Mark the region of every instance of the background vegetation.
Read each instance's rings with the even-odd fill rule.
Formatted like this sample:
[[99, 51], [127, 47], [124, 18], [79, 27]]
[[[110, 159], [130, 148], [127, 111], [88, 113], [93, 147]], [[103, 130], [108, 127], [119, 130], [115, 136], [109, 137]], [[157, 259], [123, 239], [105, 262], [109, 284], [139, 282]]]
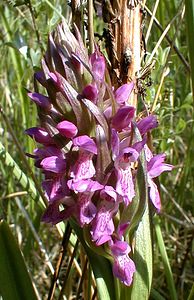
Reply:
[[[155, 68], [151, 73], [152, 85], [147, 90], [146, 102], [149, 106], [158, 116], [160, 126], [154, 133], [154, 145], [157, 152], [166, 152], [169, 162], [176, 166], [171, 174], [165, 175], [160, 179], [163, 208], [161, 214], [153, 218], [154, 224], [154, 275], [152, 299], [185, 299], [189, 296], [194, 280], [194, 246], [193, 242], [194, 232], [194, 202], [194, 150], [193, 101], [191, 85], [192, 69], [189, 63], [189, 49], [192, 45], [191, 35], [194, 30], [192, 15], [192, 1], [186, 1], [186, 9], [191, 4], [185, 15], [184, 1], [176, 0], [151, 1], [147, 0], [143, 20], [143, 32], [147, 45], [147, 61], [156, 49], [154, 56], [156, 60]], [[6, 220], [21, 249], [32, 278], [41, 299], [47, 299], [52, 277], [61, 247], [60, 236], [60, 228], [53, 227], [41, 223], [40, 218], [43, 210], [38, 194], [40, 178], [40, 173], [35, 170], [32, 161], [25, 158], [24, 152], [31, 153], [34, 147], [34, 142], [25, 136], [24, 130], [37, 124], [36, 108], [27, 97], [25, 88], [33, 91], [33, 73], [40, 65], [40, 61], [46, 47], [48, 33], [55, 28], [63, 15], [68, 21], [72, 17], [66, 1], [51, 1], [47, 0], [37, 1], [24, 1], [2, 1], [0, 5], [0, 92], [1, 96], [0, 137], [0, 218]], [[72, 299], [87, 299], [88, 295], [78, 296], [81, 289], [82, 271], [87, 262], [84, 252], [79, 248], [68, 278], [68, 283], [64, 287], [67, 298]], [[65, 279], [65, 275], [75, 244], [75, 237], [71, 234], [71, 241], [68, 245], [57, 285], [62, 285]], [[102, 34], [103, 26], [95, 19], [95, 30], [98, 34]], [[59, 289], [57, 286], [54, 299], [64, 299], [59, 297]], [[94, 280], [88, 275], [85, 284]], [[79, 281], [80, 285], [80, 291], [74, 284]], [[142, 59], [142, 66], [146, 63]], [[95, 293], [95, 288], [90, 293]], [[34, 175], [33, 179], [30, 169]]]

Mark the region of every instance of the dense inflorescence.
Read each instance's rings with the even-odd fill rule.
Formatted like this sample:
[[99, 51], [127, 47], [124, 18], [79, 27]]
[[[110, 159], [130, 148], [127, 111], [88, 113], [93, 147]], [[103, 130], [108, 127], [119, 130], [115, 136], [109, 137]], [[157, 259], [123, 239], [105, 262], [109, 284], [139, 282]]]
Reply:
[[49, 36], [48, 49], [42, 62], [42, 69], [35, 74], [35, 79], [48, 91], [46, 96], [37, 92], [29, 92], [28, 94], [32, 101], [37, 103], [40, 125], [29, 129], [25, 132], [40, 145], [30, 156], [34, 158], [36, 167], [41, 169], [44, 175], [44, 180], [42, 184], [48, 202], [48, 206], [42, 217], [42, 221], [54, 224], [69, 218], [74, 219], [81, 228], [87, 228], [89, 232], [91, 241], [97, 247], [104, 247], [113, 260], [113, 273], [126, 285], [130, 285], [135, 271], [135, 264], [129, 256], [131, 249], [124, 237], [131, 220], [123, 221], [122, 214], [126, 207], [130, 206], [136, 194], [136, 178], [140, 155], [144, 153], [147, 169], [147, 182], [149, 189], [149, 197], [157, 212], [161, 208], [159, 192], [153, 179], [165, 171], [171, 170], [172, 166], [164, 163], [165, 154], [153, 155], [147, 144], [147, 132], [158, 126], [156, 116], [150, 115], [142, 119], [136, 120], [136, 108], [130, 105], [130, 95], [134, 87], [134, 82], [124, 84], [115, 90], [110, 83], [105, 59], [97, 47], [94, 53], [89, 56], [78, 31], [74, 28], [75, 36], [71, 33], [67, 25], [63, 22], [54, 34]]

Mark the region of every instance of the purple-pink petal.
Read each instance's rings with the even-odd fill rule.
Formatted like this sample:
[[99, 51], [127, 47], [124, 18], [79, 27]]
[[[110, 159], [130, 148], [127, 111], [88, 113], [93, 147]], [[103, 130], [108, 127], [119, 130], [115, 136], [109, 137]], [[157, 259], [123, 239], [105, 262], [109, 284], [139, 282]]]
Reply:
[[121, 150], [119, 155], [116, 160], [116, 164], [117, 164], [121, 167], [125, 168], [129, 166], [130, 163], [133, 162], [137, 161], [139, 157], [139, 153], [135, 149], [131, 147], [126, 147], [128, 148], [125, 148]]
[[42, 221], [47, 223], [51, 223], [54, 225], [71, 217], [74, 211], [74, 207], [72, 206], [68, 207], [61, 211], [60, 212], [59, 207], [60, 203], [54, 202], [48, 206], [43, 215], [41, 219]]
[[107, 201], [111, 201], [116, 202], [117, 198], [117, 194], [114, 188], [111, 186], [106, 185], [102, 191], [100, 193], [100, 197], [105, 200]]
[[126, 206], [130, 203], [135, 195], [135, 192], [133, 180], [131, 170], [131, 168], [129, 167], [125, 169], [119, 168], [117, 170], [117, 179], [116, 188], [116, 192], [123, 197], [123, 202], [124, 202]]
[[60, 83], [58, 78], [56, 74], [52, 72], [49, 72], [49, 75], [50, 77], [56, 85], [60, 87]]
[[132, 282], [133, 278], [133, 275], [136, 270], [134, 262], [127, 256], [129, 255], [124, 255], [115, 257], [113, 265], [113, 274], [123, 283], [128, 286], [130, 286]]
[[140, 153], [144, 147], [146, 143], [146, 139], [147, 140], [145, 136], [142, 141], [136, 142], [136, 143], [132, 145], [133, 150], [134, 148], [140, 155]]
[[113, 215], [117, 209], [118, 208], [111, 203], [104, 200], [99, 209], [94, 219], [91, 224], [91, 232], [92, 238], [96, 245], [101, 245], [105, 243], [110, 240], [111, 240], [111, 235], [113, 234], [114, 230], [114, 224], [112, 218]]
[[127, 222], [125, 223], [119, 224], [117, 229], [117, 233], [120, 240], [123, 236], [124, 234], [124, 233], [128, 227], [130, 223], [131, 222]]
[[158, 125], [157, 117], [155, 115], [151, 115], [149, 116], [148, 116], [144, 118], [137, 123], [137, 126], [139, 130], [142, 135], [146, 133], [150, 130], [157, 127]]
[[42, 183], [42, 186], [45, 192], [45, 194], [47, 198], [49, 201], [50, 202], [56, 201], [62, 199], [69, 194], [69, 190], [67, 186], [66, 181], [64, 177], [56, 177], [56, 178], [44, 180]]
[[75, 163], [71, 168], [71, 172], [70, 176], [76, 180], [78, 181], [83, 179], [87, 179], [91, 178], [95, 175], [96, 171], [92, 161], [93, 153], [87, 152], [89, 151], [80, 150], [78, 159]]
[[37, 158], [42, 158], [42, 159], [46, 157], [55, 156], [59, 156], [57, 157], [63, 158], [63, 154], [61, 150], [58, 148], [54, 146], [47, 146], [43, 148], [37, 148], [33, 150], [35, 151], [33, 151], [36, 157], [37, 155]]
[[44, 158], [40, 164], [44, 170], [56, 173], [64, 173], [66, 170], [66, 160], [58, 157], [59, 156], [50, 156], [52, 157], [48, 157]]
[[130, 124], [134, 116], [135, 112], [135, 108], [132, 106], [125, 106], [120, 108], [119, 108], [117, 112], [113, 118], [111, 123], [113, 128], [114, 128], [118, 131], [120, 131], [128, 127]]
[[46, 84], [46, 80], [45, 75], [43, 71], [37, 71], [34, 75], [35, 79], [40, 82], [41, 85], [45, 86]]
[[54, 141], [48, 133], [44, 128], [36, 127], [31, 127], [33, 128], [30, 128], [26, 130], [25, 129], [25, 133], [29, 135], [31, 138], [35, 139], [36, 142], [47, 145], [48, 144], [54, 144]]
[[153, 156], [153, 155], [151, 151], [147, 145], [146, 143], [144, 146], [145, 155], [147, 163], [148, 162], [150, 161]]
[[91, 100], [92, 102], [96, 103], [97, 98], [98, 96], [98, 92], [97, 87], [93, 84], [89, 84], [85, 86], [82, 92], [82, 96], [87, 99]]
[[121, 282], [128, 286], [132, 284], [133, 275], [136, 269], [135, 266], [134, 262], [129, 258], [128, 254], [131, 250], [130, 247], [127, 242], [119, 240], [117, 240], [110, 243], [110, 249], [112, 253], [114, 259], [113, 266], [113, 275], [120, 279]]
[[169, 164], [165, 164], [164, 161], [166, 157], [166, 155], [164, 154], [159, 154], [154, 156], [153, 156], [149, 162], [148, 161], [147, 167], [149, 176], [152, 178], [158, 177], [162, 172], [167, 171], [171, 171], [173, 167], [173, 166]]
[[52, 106], [50, 102], [50, 99], [48, 97], [38, 93], [33, 93], [29, 92], [28, 95], [32, 100], [34, 102], [39, 106], [47, 110], [50, 110]]
[[150, 187], [149, 194], [151, 200], [157, 211], [158, 212], [160, 212], [161, 208], [160, 194], [159, 193], [157, 186], [152, 179], [148, 177], [148, 186]]
[[115, 92], [115, 98], [118, 104], [121, 105], [125, 105], [128, 101], [130, 95], [134, 87], [134, 83], [133, 81], [128, 84], [124, 84], [118, 88]]
[[92, 55], [91, 53], [90, 59], [92, 66], [92, 72], [95, 79], [101, 81], [104, 79], [105, 71], [106, 63], [105, 65], [105, 60], [104, 56], [99, 53], [96, 50]]
[[66, 121], [63, 121], [57, 124], [56, 128], [57, 128], [60, 134], [68, 138], [72, 138], [77, 135], [78, 130], [77, 128], [72, 122], [68, 121], [64, 120]]
[[97, 210], [96, 206], [92, 203], [91, 199], [91, 195], [87, 193], [80, 193], [78, 197], [77, 207], [78, 215], [78, 220], [82, 228], [85, 224], [89, 224], [94, 218], [96, 214]]
[[127, 242], [118, 240], [117, 241], [113, 243], [110, 247], [111, 251], [113, 255], [114, 256], [118, 256], [127, 254], [131, 251], [130, 247]]
[[73, 145], [83, 149], [87, 151], [92, 153], [97, 154], [97, 147], [93, 139], [89, 137], [86, 135], [81, 135], [83, 136], [79, 136], [73, 139]]
[[104, 186], [99, 183], [99, 182], [91, 180], [92, 179], [82, 179], [77, 181], [72, 179], [70, 180], [68, 180], [67, 184], [69, 188], [75, 191], [76, 192], [81, 192], [79, 193], [86, 192], [94, 192], [98, 190], [101, 190]]

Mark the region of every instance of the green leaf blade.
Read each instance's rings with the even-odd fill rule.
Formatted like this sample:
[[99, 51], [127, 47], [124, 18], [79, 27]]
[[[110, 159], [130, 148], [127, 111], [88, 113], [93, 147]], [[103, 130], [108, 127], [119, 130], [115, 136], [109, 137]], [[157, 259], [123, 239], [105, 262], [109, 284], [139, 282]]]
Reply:
[[32, 282], [19, 247], [16, 242], [7, 223], [3, 220], [0, 224], [0, 271], [1, 269], [0, 276], [0, 292], [4, 300], [22, 300], [20, 299], [36, 300], [38, 299], [35, 292]]

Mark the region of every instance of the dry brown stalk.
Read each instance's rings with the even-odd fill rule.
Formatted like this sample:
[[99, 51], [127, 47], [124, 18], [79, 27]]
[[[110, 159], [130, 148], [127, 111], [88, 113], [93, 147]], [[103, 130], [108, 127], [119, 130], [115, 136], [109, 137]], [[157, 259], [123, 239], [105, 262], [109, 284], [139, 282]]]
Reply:
[[[130, 1], [124, 0], [116, 1], [103, 1], [103, 10], [104, 14], [103, 17], [105, 23], [108, 23], [107, 28], [107, 39], [106, 46], [108, 55], [110, 62], [110, 74], [114, 87], [116, 88], [122, 84], [127, 83], [133, 80], [136, 85], [137, 85], [136, 77], [137, 73], [140, 69], [141, 59], [141, 38], [142, 34], [141, 29], [141, 5], [139, 2], [135, 7], [130, 6]], [[136, 106], [137, 104], [137, 94], [138, 88], [136, 87], [132, 94], [130, 98], [130, 104]]]

